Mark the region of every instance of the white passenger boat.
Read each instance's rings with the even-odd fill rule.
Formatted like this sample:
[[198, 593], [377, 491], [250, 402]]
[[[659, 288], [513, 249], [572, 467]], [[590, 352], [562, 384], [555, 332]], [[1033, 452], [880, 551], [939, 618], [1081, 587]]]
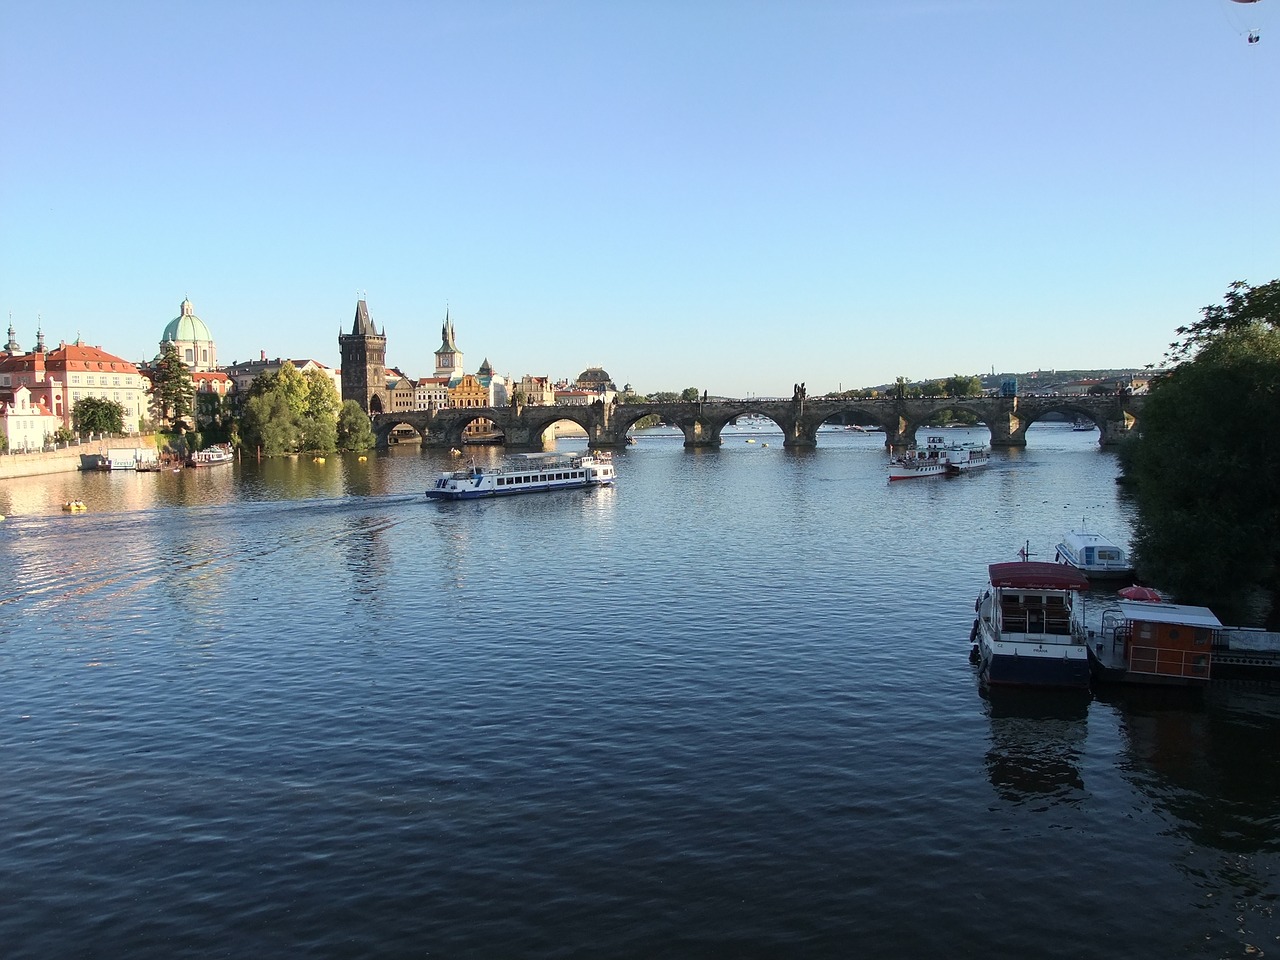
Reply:
[[982, 681], [990, 685], [1074, 688], [1088, 689], [1090, 669], [1080, 593], [1088, 589], [1089, 581], [1082, 573], [1060, 564], [1023, 560], [989, 565], [989, 583], [974, 604], [978, 615], [971, 634]]
[[923, 448], [915, 448], [890, 460], [889, 477], [890, 481], [919, 477], [943, 475], [954, 475], [984, 466], [989, 462], [989, 450], [984, 444], [948, 442], [943, 436], [929, 436]]
[[425, 495], [432, 499], [458, 500], [613, 485], [616, 475], [610, 454], [589, 454], [577, 455], [555, 454], [529, 454], [512, 457], [499, 468], [489, 469], [473, 465], [467, 469], [442, 473]]
[[1091, 579], [1122, 579], [1133, 576], [1134, 570], [1125, 550], [1103, 535], [1082, 530], [1066, 534], [1056, 546], [1055, 560], [1079, 570]]
[[201, 468], [230, 463], [234, 460], [234, 453], [232, 447], [228, 444], [214, 444], [202, 450], [197, 451], [187, 460], [186, 465], [193, 468]]

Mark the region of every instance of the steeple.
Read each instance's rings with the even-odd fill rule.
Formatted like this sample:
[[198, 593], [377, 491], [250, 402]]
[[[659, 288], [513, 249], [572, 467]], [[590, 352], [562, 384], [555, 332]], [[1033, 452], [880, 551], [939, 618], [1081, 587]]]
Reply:
[[16, 332], [12, 320], [12, 314], [10, 312], [8, 332], [8, 341], [5, 348], [9, 354], [16, 354], [20, 353], [20, 348], [16, 338]]
[[37, 338], [35, 350], [38, 353], [45, 353], [46, 351], [42, 328], [42, 324], [40, 316], [38, 314]]
[[457, 348], [454, 329], [447, 306], [445, 319], [442, 326], [442, 346], [435, 352], [436, 360], [435, 376], [453, 378], [461, 375], [463, 368], [463, 356], [461, 351]]
[[383, 333], [379, 334], [371, 319], [366, 302], [363, 298], [358, 300], [352, 330], [352, 336], [385, 336], [385, 327]]

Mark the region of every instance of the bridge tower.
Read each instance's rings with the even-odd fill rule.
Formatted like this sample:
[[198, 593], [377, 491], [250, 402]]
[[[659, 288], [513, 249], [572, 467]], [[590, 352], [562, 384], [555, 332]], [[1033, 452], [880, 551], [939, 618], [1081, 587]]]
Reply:
[[386, 344], [385, 327], [380, 335], [371, 320], [365, 299], [359, 299], [357, 305], [351, 335], [338, 334], [341, 360], [341, 397], [344, 402], [349, 399], [355, 400], [368, 415], [373, 416], [386, 410]]

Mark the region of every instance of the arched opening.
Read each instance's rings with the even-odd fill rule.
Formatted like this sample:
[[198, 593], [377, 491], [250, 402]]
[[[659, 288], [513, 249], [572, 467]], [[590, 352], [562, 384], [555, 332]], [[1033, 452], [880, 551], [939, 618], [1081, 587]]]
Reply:
[[369, 415], [371, 416], [380, 414], [384, 412], [382, 402], [380, 396], [375, 394], [370, 397], [369, 404]]

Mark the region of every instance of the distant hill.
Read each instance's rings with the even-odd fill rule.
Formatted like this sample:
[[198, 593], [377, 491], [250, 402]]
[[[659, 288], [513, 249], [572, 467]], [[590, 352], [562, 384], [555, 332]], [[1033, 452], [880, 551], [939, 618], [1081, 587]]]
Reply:
[[[1083, 381], [1127, 380], [1132, 377], [1149, 377], [1158, 372], [1142, 368], [1105, 368], [1101, 369], [1076, 369], [1042, 370], [1018, 373], [1006, 372], [987, 374], [977, 374], [984, 390], [998, 390], [1007, 379], [1016, 378], [1021, 391], [1031, 393], [1047, 393], [1062, 385]], [[895, 387], [894, 382], [866, 388], [889, 393]], [[911, 386], [947, 379], [940, 377], [908, 381]]]

